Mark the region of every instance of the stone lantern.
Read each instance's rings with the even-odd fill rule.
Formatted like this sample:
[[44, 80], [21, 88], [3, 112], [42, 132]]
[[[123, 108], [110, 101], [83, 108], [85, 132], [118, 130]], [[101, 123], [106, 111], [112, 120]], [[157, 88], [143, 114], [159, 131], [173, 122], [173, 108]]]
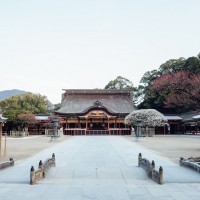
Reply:
[[142, 120], [139, 116], [136, 121], [136, 137], [140, 137], [141, 135], [141, 134]]
[[58, 126], [59, 120], [55, 118], [56, 119], [53, 119], [52, 123], [53, 121], [53, 128], [54, 130], [53, 137], [58, 137]]

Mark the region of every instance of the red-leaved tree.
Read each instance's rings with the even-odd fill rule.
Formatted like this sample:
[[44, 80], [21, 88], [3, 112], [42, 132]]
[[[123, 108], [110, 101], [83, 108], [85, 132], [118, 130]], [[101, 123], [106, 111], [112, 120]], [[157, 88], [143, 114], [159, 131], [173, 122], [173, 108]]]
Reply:
[[150, 92], [160, 93], [159, 94], [165, 97], [164, 104], [166, 107], [173, 108], [187, 108], [193, 110], [200, 110], [200, 75], [193, 74], [192, 75], [190, 71], [180, 71], [174, 74], [165, 74], [155, 80], [152, 85], [150, 89]]

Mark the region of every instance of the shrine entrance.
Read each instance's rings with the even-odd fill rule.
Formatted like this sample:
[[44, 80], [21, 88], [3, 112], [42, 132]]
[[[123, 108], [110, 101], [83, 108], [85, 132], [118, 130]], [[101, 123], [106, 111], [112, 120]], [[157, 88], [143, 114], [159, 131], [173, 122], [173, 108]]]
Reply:
[[68, 90], [64, 89], [65, 91], [62, 95], [62, 100], [60, 109], [56, 111], [56, 114], [63, 118], [63, 121], [62, 121], [64, 133], [66, 135], [130, 135], [131, 133], [130, 126], [124, 124], [124, 120], [126, 116], [134, 110], [133, 101], [133, 96], [131, 90], [122, 89], [118, 90], [96, 89], [83, 89]]
[[110, 114], [104, 110], [97, 110], [95, 109], [90, 111], [84, 115], [80, 116], [76, 119], [68, 119], [66, 122], [65, 134], [68, 135], [126, 135], [130, 134], [130, 128], [125, 126], [124, 122], [123, 124], [123, 119], [120, 119], [119, 116]]

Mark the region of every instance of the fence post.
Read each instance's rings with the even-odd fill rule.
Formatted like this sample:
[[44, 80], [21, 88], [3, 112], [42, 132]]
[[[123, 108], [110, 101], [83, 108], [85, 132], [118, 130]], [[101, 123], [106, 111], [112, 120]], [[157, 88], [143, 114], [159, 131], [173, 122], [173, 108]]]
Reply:
[[183, 157], [180, 157], [179, 163], [181, 167], [182, 165], [182, 163], [184, 159]]
[[163, 184], [163, 169], [160, 165], [159, 172], [159, 184]]
[[38, 168], [40, 171], [40, 176], [42, 176], [42, 178], [45, 178], [46, 175], [44, 171], [43, 170], [43, 163], [41, 159], [39, 162]]
[[152, 162], [150, 166], [149, 173], [149, 177], [152, 178], [153, 178], [153, 171], [155, 168], [155, 163], [153, 159]]
[[10, 158], [11, 166], [14, 166], [14, 160], [11, 156]]
[[142, 154], [140, 153], [139, 152], [138, 159], [138, 166], [140, 166], [140, 162], [142, 158]]
[[31, 166], [30, 175], [30, 183], [31, 185], [35, 184], [35, 173], [34, 166]]
[[153, 159], [152, 162], [152, 169], [155, 169], [155, 163]]
[[38, 168], [41, 169], [42, 169], [43, 165], [42, 160], [40, 160], [39, 163]]
[[52, 159], [54, 164], [54, 168], [56, 166], [55, 161], [55, 154], [53, 152], [52, 157]]

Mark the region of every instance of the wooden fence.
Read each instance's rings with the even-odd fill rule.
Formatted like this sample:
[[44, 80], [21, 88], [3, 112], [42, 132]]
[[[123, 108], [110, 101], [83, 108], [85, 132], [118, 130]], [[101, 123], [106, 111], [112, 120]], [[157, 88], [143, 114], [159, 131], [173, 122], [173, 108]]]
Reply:
[[29, 132], [25, 131], [10, 131], [10, 136], [15, 137], [22, 137], [29, 136]]
[[148, 159], [144, 158], [142, 158], [142, 154], [140, 153], [139, 152], [138, 159], [138, 166], [143, 168], [146, 172], [148, 177], [160, 184], [163, 184], [163, 168], [161, 167], [160, 166], [159, 170], [155, 170], [155, 163], [153, 160], [150, 164], [150, 161]]
[[51, 167], [55, 167], [55, 155], [53, 152], [52, 156], [53, 157], [48, 159], [43, 163], [41, 159], [39, 162], [38, 170], [35, 171], [34, 167], [32, 165], [30, 172], [30, 184], [32, 185], [44, 178], [45, 178], [47, 173]]
[[155, 134], [155, 128], [149, 127], [141, 127], [141, 135], [144, 137], [153, 137]]

